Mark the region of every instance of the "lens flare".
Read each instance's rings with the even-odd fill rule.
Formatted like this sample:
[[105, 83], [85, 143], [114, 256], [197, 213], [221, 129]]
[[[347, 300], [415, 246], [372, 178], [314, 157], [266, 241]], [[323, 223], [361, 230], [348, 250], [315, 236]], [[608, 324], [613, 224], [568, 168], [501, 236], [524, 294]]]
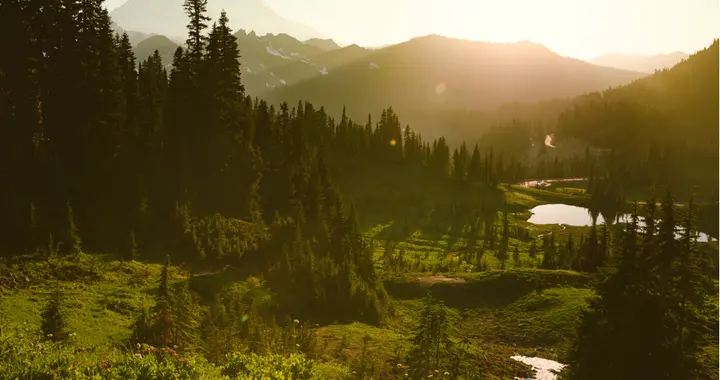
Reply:
[[444, 83], [440, 83], [436, 86], [435, 90], [438, 95], [442, 95], [446, 90], [446, 84]]

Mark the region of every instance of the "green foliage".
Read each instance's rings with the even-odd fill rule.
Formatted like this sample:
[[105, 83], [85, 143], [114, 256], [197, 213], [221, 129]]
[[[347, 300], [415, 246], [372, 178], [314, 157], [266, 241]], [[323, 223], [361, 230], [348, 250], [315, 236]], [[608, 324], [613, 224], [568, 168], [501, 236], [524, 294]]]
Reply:
[[[704, 371], [700, 360], [703, 345], [715, 339], [709, 334], [710, 316], [717, 313], [716, 305], [711, 305], [708, 301], [718, 290], [710, 279], [711, 274], [701, 263], [706, 261], [694, 247], [693, 202], [689, 202], [685, 236], [679, 243], [675, 237], [675, 212], [672, 198], [668, 192], [661, 206], [662, 218], [657, 229], [649, 227], [654, 224], [647, 220], [646, 232], [641, 239], [638, 230], [638, 210], [636, 206], [631, 223], [627, 225], [621, 241], [619, 263], [597, 287], [598, 297], [593, 299], [578, 329], [578, 337], [569, 355], [569, 378], [593, 379], [611, 376], [617, 378], [636, 378], [641, 375], [656, 378], [707, 378], [710, 374]], [[657, 360], [663, 360], [662, 368], [657, 367]], [[651, 214], [654, 209], [654, 200], [649, 207]]]
[[64, 300], [60, 289], [56, 289], [53, 293], [50, 300], [42, 314], [42, 323], [41, 328], [44, 335], [48, 340], [57, 341], [65, 340], [67, 337], [66, 325], [64, 313]]
[[320, 379], [313, 375], [313, 362], [306, 359], [302, 354], [292, 354], [288, 356], [273, 354], [268, 355], [244, 354], [235, 353], [228, 355], [226, 363], [222, 369], [222, 374], [234, 378], [282, 380], [289, 379]]
[[16, 351], [17, 355], [4, 363], [4, 367], [0, 367], [0, 377], [7, 378], [99, 379], [123, 380], [128, 379], [188, 379], [216, 379], [221, 378], [218, 369], [207, 364], [202, 358], [191, 356], [178, 355], [173, 349], [159, 349], [149, 346], [143, 346], [130, 353], [117, 354], [111, 357], [97, 358], [83, 356], [79, 357], [75, 352], [56, 343], [45, 343], [29, 344], [22, 340], [14, 340], [13, 344], [17, 345]]

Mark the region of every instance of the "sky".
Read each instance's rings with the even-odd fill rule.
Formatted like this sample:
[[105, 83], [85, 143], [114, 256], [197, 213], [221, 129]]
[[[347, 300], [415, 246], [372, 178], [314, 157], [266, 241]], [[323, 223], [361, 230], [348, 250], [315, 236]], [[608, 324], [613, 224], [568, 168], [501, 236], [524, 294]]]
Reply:
[[[539, 43], [562, 55], [583, 59], [590, 59], [606, 53], [640, 54], [647, 55], [680, 51], [692, 53], [707, 46], [720, 35], [720, 0], [302, 0], [265, 0], [277, 13], [286, 18], [307, 24], [327, 37], [344, 44], [356, 44], [369, 47], [397, 43], [419, 36], [430, 34], [489, 42], [511, 42], [527, 40]], [[111, 10], [127, 0], [106, 0], [107, 7]]]

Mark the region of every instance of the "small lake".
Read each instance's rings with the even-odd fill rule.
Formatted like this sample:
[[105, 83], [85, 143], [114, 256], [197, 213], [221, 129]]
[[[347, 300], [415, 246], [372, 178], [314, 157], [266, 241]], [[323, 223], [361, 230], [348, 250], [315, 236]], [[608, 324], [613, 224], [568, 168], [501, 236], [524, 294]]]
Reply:
[[[530, 210], [532, 215], [527, 222], [540, 225], [547, 224], [563, 224], [571, 226], [592, 226], [592, 217], [590, 212], [587, 208], [563, 204], [547, 204], [538, 206]], [[617, 222], [626, 223], [630, 221], [630, 214], [625, 214], [618, 217]], [[709, 236], [704, 233], [699, 233], [698, 242], [708, 242]], [[600, 225], [604, 223], [603, 217], [600, 214], [597, 219], [597, 224]], [[638, 227], [644, 227], [643, 219], [639, 218]], [[677, 233], [678, 238], [681, 234]]]
[[575, 178], [571, 178], [549, 179], [527, 180], [518, 184], [523, 187], [547, 187], [555, 183], [569, 183], [586, 181], [588, 179], [584, 177], [579, 177]]
[[536, 357], [529, 357], [517, 355], [510, 358], [512, 359], [530, 365], [535, 372], [534, 378], [530, 379], [519, 379], [522, 380], [556, 380], [558, 376], [554, 373], [561, 371], [566, 365], [550, 360]]

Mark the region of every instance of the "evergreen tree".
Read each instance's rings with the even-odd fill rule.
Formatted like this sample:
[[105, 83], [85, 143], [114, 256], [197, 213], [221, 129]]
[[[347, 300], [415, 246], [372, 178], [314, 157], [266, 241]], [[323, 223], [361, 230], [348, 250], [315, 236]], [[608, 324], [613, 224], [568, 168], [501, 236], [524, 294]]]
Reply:
[[189, 289], [189, 279], [178, 285], [175, 292], [174, 309], [174, 317], [175, 319], [173, 337], [173, 344], [183, 351], [187, 351], [193, 348], [199, 342], [199, 336], [198, 332], [200, 324], [199, 317], [199, 311], [196, 299]]
[[67, 223], [65, 229], [64, 238], [62, 242], [64, 247], [65, 247], [64, 251], [66, 254], [75, 255], [82, 253], [81, 241], [78, 235], [73, 209], [69, 201], [66, 204], [66, 217]]
[[135, 238], [135, 234], [134, 230], [131, 230], [130, 233], [125, 254], [123, 257], [125, 260], [130, 261], [135, 260], [137, 257], [137, 243]]
[[66, 324], [64, 313], [64, 298], [59, 288], [56, 288], [51, 297], [51, 298], [41, 316], [42, 320], [41, 329], [46, 339], [56, 341], [61, 341], [67, 339]]
[[[706, 300], [711, 291], [709, 287], [689, 285], [707, 283], [701, 271], [691, 264], [693, 255], [669, 242], [660, 242], [661, 249], [651, 252], [646, 252], [647, 245], [638, 243], [638, 225], [637, 206], [631, 220], [627, 226], [620, 245], [621, 258], [617, 268], [612, 270], [610, 276], [599, 284], [597, 289], [598, 297], [592, 300], [578, 331], [578, 338], [570, 352], [568, 374], [570, 379], [602, 379], [606, 378], [631, 379], [643, 377], [670, 379], [681, 378], [698, 378], [698, 343], [706, 333], [702, 322], [697, 322], [709, 311]], [[673, 220], [669, 193], [665, 202], [663, 220], [659, 229], [667, 235], [660, 235], [674, 240], [671, 227], [662, 225], [666, 218]], [[672, 247], [676, 250], [674, 256], [662, 251]], [[661, 367], [657, 366], [658, 359], [666, 364]]]
[[183, 8], [190, 19], [189, 23], [187, 26], [189, 35], [186, 44], [188, 47], [188, 54], [191, 70], [198, 70], [207, 39], [203, 32], [207, 27], [206, 22], [211, 19], [204, 14], [207, 10], [207, 0], [185, 0], [183, 4]]

